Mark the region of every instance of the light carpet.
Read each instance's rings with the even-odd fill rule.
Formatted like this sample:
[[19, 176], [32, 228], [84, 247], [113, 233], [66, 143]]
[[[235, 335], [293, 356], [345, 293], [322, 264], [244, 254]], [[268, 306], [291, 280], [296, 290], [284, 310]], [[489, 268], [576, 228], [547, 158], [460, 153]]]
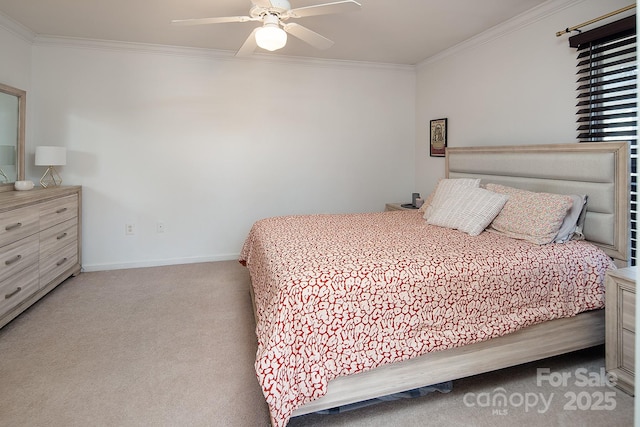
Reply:
[[[87, 273], [71, 278], [0, 330], [0, 426], [269, 426], [268, 411], [253, 369], [256, 346], [247, 270], [235, 261]], [[596, 348], [455, 381], [452, 393], [435, 393], [419, 398], [384, 403], [350, 412], [333, 415], [309, 415], [291, 419], [290, 426], [616, 426], [631, 426], [633, 422], [633, 397], [604, 383], [599, 374], [604, 365], [604, 348]], [[547, 376], [539, 381], [538, 369], [547, 369]]]

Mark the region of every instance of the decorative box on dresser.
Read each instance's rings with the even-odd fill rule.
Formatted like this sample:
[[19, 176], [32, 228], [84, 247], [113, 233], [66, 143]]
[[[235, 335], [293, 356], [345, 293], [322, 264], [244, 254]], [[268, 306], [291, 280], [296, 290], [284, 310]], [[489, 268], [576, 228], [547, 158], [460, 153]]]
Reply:
[[605, 319], [606, 335], [605, 339], [606, 355], [606, 370], [617, 377], [616, 386], [629, 394], [634, 395], [635, 338], [635, 295], [636, 267], [628, 267], [615, 270], [611, 270], [606, 274], [605, 285]]
[[12, 191], [0, 192], [0, 327], [4, 326], [31, 305], [70, 276], [78, 274], [81, 269], [81, 186], [64, 186], [43, 189], [39, 188], [26, 191]]

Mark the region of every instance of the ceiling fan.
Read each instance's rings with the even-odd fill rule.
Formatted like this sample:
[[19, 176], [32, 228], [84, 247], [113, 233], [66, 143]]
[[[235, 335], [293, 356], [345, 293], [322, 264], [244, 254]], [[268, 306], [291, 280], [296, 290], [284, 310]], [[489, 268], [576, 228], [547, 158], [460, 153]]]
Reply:
[[252, 0], [252, 6], [248, 16], [236, 16], [173, 20], [172, 23], [178, 25], [194, 25], [239, 22], [258, 21], [263, 23], [262, 27], [255, 28], [238, 51], [235, 56], [243, 56], [252, 54], [257, 47], [272, 51], [278, 50], [286, 45], [288, 33], [319, 49], [327, 49], [335, 43], [331, 40], [297, 23], [286, 23], [287, 19], [346, 12], [360, 9], [360, 3], [352, 0], [344, 0], [292, 9], [288, 0]]

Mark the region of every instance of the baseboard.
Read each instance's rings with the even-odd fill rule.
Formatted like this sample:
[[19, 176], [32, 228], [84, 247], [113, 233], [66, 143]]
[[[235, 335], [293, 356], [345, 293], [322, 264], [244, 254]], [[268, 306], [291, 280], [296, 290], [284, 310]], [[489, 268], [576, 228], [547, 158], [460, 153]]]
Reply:
[[86, 263], [82, 265], [82, 272], [90, 272], [125, 269], [140, 268], [155, 267], [173, 265], [223, 261], [238, 260], [240, 254], [224, 254], [222, 255], [217, 255], [198, 257], [177, 258], [153, 260], [145, 260], [117, 263], [89, 264]]

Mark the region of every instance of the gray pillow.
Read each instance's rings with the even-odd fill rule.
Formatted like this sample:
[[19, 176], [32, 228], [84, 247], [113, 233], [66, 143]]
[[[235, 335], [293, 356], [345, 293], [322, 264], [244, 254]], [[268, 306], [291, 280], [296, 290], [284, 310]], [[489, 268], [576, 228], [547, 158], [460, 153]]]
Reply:
[[585, 238], [582, 232], [586, 211], [587, 195], [570, 195], [573, 201], [572, 207], [567, 214], [564, 219], [556, 236], [553, 241], [555, 243], [563, 243], [572, 240], [581, 240]]

